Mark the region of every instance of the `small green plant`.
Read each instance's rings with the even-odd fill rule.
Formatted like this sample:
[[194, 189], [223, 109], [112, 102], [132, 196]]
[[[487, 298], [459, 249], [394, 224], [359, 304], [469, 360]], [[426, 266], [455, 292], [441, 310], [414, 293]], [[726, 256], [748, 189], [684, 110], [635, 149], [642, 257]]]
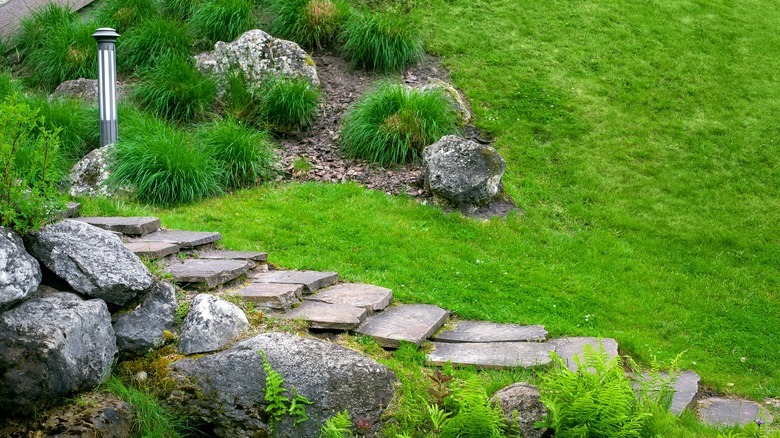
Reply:
[[222, 166], [225, 185], [232, 189], [243, 187], [250, 187], [257, 184], [258, 180], [267, 180], [276, 175], [277, 159], [273, 151], [273, 145], [268, 135], [264, 132], [255, 130], [231, 118], [202, 126], [198, 131], [196, 136], [201, 148]]
[[121, 34], [144, 20], [158, 15], [160, 11], [156, 0], [107, 0], [100, 3], [95, 14], [97, 20], [102, 27], [111, 27], [115, 29]]
[[189, 22], [192, 30], [198, 37], [205, 38], [211, 44], [218, 41], [231, 42], [245, 32], [253, 28], [255, 24], [253, 12], [253, 4], [251, 0], [205, 0], [194, 5]]
[[450, 419], [440, 418], [441, 438], [470, 437], [499, 438], [504, 436], [505, 419], [502, 411], [491, 403], [481, 381], [478, 376], [472, 375], [453, 389], [453, 396], [456, 407], [456, 411]]
[[310, 83], [304, 78], [296, 76], [289, 77], [281, 76], [269, 76], [263, 83], [260, 89], [256, 91], [259, 95], [258, 119], [272, 130], [285, 133], [302, 129], [311, 125], [317, 115], [318, 106], [321, 99], [321, 91]]
[[347, 58], [351, 61], [352, 65], [385, 72], [398, 71], [419, 61], [423, 55], [422, 43], [410, 24], [401, 15], [390, 13], [373, 13], [363, 12], [352, 14], [346, 22], [342, 36], [344, 40], [343, 51]]
[[268, 403], [265, 409], [270, 418], [270, 423], [273, 431], [274, 427], [286, 414], [294, 418], [294, 426], [308, 420], [305, 410], [305, 405], [309, 405], [313, 403], [302, 395], [297, 393], [296, 387], [292, 387], [290, 397], [284, 394], [289, 391], [282, 386], [284, 382], [283, 376], [272, 368], [267, 359], [265, 352], [258, 351], [262, 358], [263, 369], [266, 375], [265, 386], [265, 399]]
[[311, 170], [312, 166], [311, 163], [302, 157], [298, 157], [293, 160], [292, 166], [293, 164], [293, 175], [301, 175], [306, 173]]
[[347, 156], [360, 158], [383, 164], [397, 164], [418, 158], [424, 148], [446, 135], [459, 132], [457, 116], [440, 90], [425, 90], [411, 89], [401, 84], [385, 82], [373, 90], [369, 91], [345, 116], [341, 133], [341, 149]]
[[441, 433], [442, 428], [449, 419], [452, 414], [451, 412], [447, 412], [444, 408], [436, 404], [426, 404], [426, 408], [431, 424], [432, 429], [434, 432]]
[[442, 373], [438, 368], [431, 374], [427, 377], [434, 383], [427, 391], [433, 396], [436, 406], [443, 407], [445, 399], [451, 395], [450, 382], [453, 376]]
[[347, 410], [346, 409], [327, 419], [320, 429], [320, 433], [319, 438], [342, 438], [354, 436], [352, 429], [352, 420]]
[[349, 13], [347, 5], [337, 0], [271, 0], [270, 5], [277, 15], [272, 24], [271, 31], [276, 37], [292, 40], [305, 47], [319, 49], [330, 44], [341, 31]]
[[187, 56], [193, 42], [188, 30], [181, 22], [158, 16], [154, 16], [144, 20], [137, 25], [129, 29], [118, 41], [118, 49], [122, 55], [117, 59], [120, 70], [130, 72], [138, 68], [146, 68], [156, 63], [161, 56], [169, 54]]
[[216, 85], [213, 79], [198, 72], [191, 58], [178, 54], [168, 54], [160, 57], [156, 65], [142, 71], [140, 80], [132, 92], [132, 97], [143, 107], [166, 119], [184, 122], [189, 122], [202, 117], [211, 104], [216, 92]]

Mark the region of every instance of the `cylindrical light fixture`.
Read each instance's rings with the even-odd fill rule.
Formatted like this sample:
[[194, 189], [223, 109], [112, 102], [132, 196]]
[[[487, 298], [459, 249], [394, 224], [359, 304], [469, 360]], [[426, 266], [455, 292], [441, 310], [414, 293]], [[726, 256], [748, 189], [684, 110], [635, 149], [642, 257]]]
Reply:
[[116, 82], [116, 60], [115, 41], [120, 36], [113, 28], [100, 28], [92, 35], [97, 41], [98, 47], [97, 51], [98, 69], [98, 94], [100, 118], [100, 145], [116, 144], [118, 136], [117, 113]]

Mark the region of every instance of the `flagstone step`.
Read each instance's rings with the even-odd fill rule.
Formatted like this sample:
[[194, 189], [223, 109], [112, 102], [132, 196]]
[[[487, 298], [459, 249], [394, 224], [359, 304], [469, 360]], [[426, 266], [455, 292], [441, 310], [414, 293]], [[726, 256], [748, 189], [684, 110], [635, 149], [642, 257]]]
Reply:
[[133, 253], [140, 257], [146, 257], [152, 259], [161, 259], [169, 255], [175, 254], [179, 252], [179, 247], [177, 244], [164, 242], [140, 241], [134, 241], [132, 242], [126, 242], [124, 245]]
[[415, 305], [403, 305], [391, 307], [379, 314], [368, 319], [363, 325], [358, 328], [357, 333], [371, 336], [380, 345], [387, 348], [398, 348], [401, 341], [408, 341], [420, 346], [430, 336], [444, 324], [450, 312], [435, 305], [417, 304]]
[[538, 342], [499, 342], [477, 343], [473, 342], [465, 343], [441, 342], [433, 342], [434, 351], [428, 354], [428, 361], [436, 365], [440, 365], [449, 362], [455, 365], [471, 365], [482, 368], [492, 368], [529, 367], [547, 365], [550, 361], [550, 353], [555, 350], [553, 344]]
[[286, 313], [285, 317], [292, 319], [299, 319], [307, 321], [311, 329], [340, 330], [353, 330], [366, 320], [367, 310], [362, 307], [358, 307], [342, 304], [331, 304], [314, 301], [304, 301], [300, 306]]
[[480, 321], [462, 321], [456, 323], [452, 329], [443, 330], [431, 337], [431, 341], [442, 342], [469, 343], [510, 342], [521, 342], [546, 341], [547, 333], [544, 326], [538, 325], [525, 326], [513, 324], [503, 324]]
[[218, 250], [202, 252], [197, 257], [201, 259], [221, 259], [246, 260], [261, 263], [267, 262], [268, 253], [264, 252], [240, 251]]
[[575, 354], [582, 359], [583, 348], [586, 344], [598, 350], [600, 341], [605, 351], [610, 358], [614, 357], [618, 355], [618, 344], [614, 339], [610, 338], [582, 337], [566, 337], [548, 341], [555, 346], [556, 352], [563, 360], [571, 371], [577, 371], [578, 366], [574, 359]]
[[64, 213], [64, 217], [67, 218], [73, 218], [79, 215], [81, 207], [81, 204], [76, 202], [69, 202], [67, 203], [66, 204], [66, 209]]
[[755, 402], [743, 399], [718, 397], [711, 397], [697, 401], [698, 411], [700, 420], [705, 423], [712, 425], [725, 426], [731, 426], [738, 425], [743, 426], [754, 421], [761, 422], [768, 425], [772, 423], [773, 418], [762, 406]]
[[221, 240], [222, 236], [217, 232], [203, 232], [165, 229], [160, 230], [133, 241], [138, 242], [142, 241], [151, 242], [160, 242], [173, 243], [178, 245], [180, 249], [187, 249], [209, 244]]
[[311, 294], [320, 289], [336, 284], [338, 281], [338, 274], [334, 272], [304, 271], [272, 271], [265, 273], [260, 273], [254, 274], [249, 277], [250, 281], [258, 283], [295, 284], [302, 284], [304, 294]]
[[160, 229], [160, 220], [155, 217], [80, 217], [74, 219], [109, 231], [118, 232], [130, 236], [144, 236]]
[[231, 292], [230, 293], [240, 297], [247, 301], [251, 302], [258, 307], [279, 311], [284, 311], [288, 310], [293, 306], [299, 304], [301, 301], [303, 290], [303, 286], [299, 284], [252, 283], [247, 286], [242, 287]]
[[356, 307], [364, 308], [368, 311], [369, 315], [385, 309], [389, 305], [392, 300], [392, 291], [386, 288], [368, 284], [342, 283], [327, 288], [305, 298], [308, 301], [314, 301], [332, 304], [344, 304]]
[[242, 260], [212, 260], [188, 259], [181, 263], [175, 263], [167, 267], [165, 271], [172, 275], [174, 280], [178, 283], [188, 283], [196, 287], [213, 288], [217, 286], [228, 282], [246, 273], [252, 267], [249, 262]]

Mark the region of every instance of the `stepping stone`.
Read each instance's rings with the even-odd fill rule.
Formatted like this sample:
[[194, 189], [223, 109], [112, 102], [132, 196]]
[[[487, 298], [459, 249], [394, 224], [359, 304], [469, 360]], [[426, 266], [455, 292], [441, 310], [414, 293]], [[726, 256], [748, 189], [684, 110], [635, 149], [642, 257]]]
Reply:
[[[576, 372], [578, 367], [577, 363], [573, 359], [575, 355], [582, 357], [583, 349], [584, 345], [589, 345], [598, 350], [599, 346], [599, 338], [591, 337], [568, 337], [548, 341], [555, 346], [556, 352], [564, 361], [569, 369]], [[618, 344], [614, 339], [608, 338], [602, 338], [601, 341], [604, 349], [610, 358], [618, 355]]]
[[304, 301], [300, 306], [285, 314], [288, 319], [300, 319], [308, 321], [310, 328], [315, 329], [340, 330], [352, 330], [356, 328], [366, 319], [367, 309], [341, 304], [330, 304], [312, 301]]
[[703, 422], [711, 425], [728, 426], [738, 425], [743, 426], [756, 420], [759, 420], [769, 424], [773, 421], [771, 415], [762, 408], [759, 404], [748, 400], [716, 397], [712, 397], [698, 401], [699, 418]]
[[260, 307], [276, 310], [289, 310], [292, 306], [301, 302], [303, 286], [298, 284], [273, 284], [253, 283], [248, 286], [243, 287], [232, 292], [232, 294], [239, 296], [248, 301]]
[[542, 325], [523, 326], [512, 324], [501, 324], [489, 322], [477, 321], [463, 321], [457, 323], [453, 329], [448, 330], [444, 330], [431, 337], [431, 341], [442, 342], [469, 343], [512, 342], [546, 341], [547, 332]]
[[398, 348], [401, 341], [408, 341], [420, 346], [428, 337], [442, 326], [450, 312], [433, 305], [417, 304], [419, 305], [402, 305], [389, 308], [382, 313], [368, 319], [356, 332], [371, 336], [380, 345], [387, 348]]
[[444, 364], [449, 361], [456, 365], [471, 365], [484, 368], [530, 367], [550, 364], [550, 353], [554, 350], [554, 346], [548, 343], [534, 342], [504, 342], [470, 343], [432, 342], [435, 350], [428, 354], [428, 360], [436, 365]]
[[76, 202], [69, 202], [67, 203], [66, 204], [66, 210], [64, 213], [64, 217], [67, 218], [73, 218], [77, 216], [78, 216], [79, 212], [80, 212], [81, 204]]
[[181, 283], [195, 283], [210, 288], [220, 285], [232, 280], [245, 273], [252, 267], [248, 261], [234, 260], [211, 260], [189, 259], [182, 263], [178, 263], [168, 266], [166, 272], [170, 273], [176, 282]]
[[81, 217], [73, 220], [82, 221], [99, 228], [132, 236], [143, 236], [156, 231], [160, 228], [160, 220], [155, 217]]
[[[673, 384], [674, 393], [671, 400], [670, 410], [673, 414], [678, 415], [691, 406], [698, 394], [698, 384], [700, 377], [694, 372], [690, 371], [686, 371], [681, 373]], [[639, 391], [643, 385], [651, 383], [637, 380], [634, 384], [635, 390]], [[660, 374], [663, 379], [668, 379], [668, 373], [662, 372]], [[649, 392], [657, 392], [657, 388], [650, 388], [645, 390]], [[643, 379], [647, 379], [649, 373], [643, 373]]]
[[254, 275], [250, 277], [251, 282], [262, 283], [293, 284], [301, 284], [304, 288], [304, 294], [311, 294], [319, 289], [333, 285], [338, 282], [338, 274], [333, 272], [303, 271], [273, 271]]
[[386, 288], [367, 284], [342, 283], [328, 288], [306, 298], [306, 300], [334, 304], [343, 304], [365, 308], [370, 314], [385, 309], [390, 303], [392, 299], [392, 291]]
[[180, 252], [177, 244], [162, 242], [140, 241], [136, 241], [134, 242], [128, 242], [124, 244], [130, 251], [140, 257], [147, 257], [153, 259], [160, 259], [166, 256]]
[[201, 252], [198, 257], [201, 259], [223, 259], [242, 260], [246, 260], [261, 263], [267, 262], [267, 253], [265, 252], [232, 251], [222, 250], [215, 251]]
[[201, 232], [163, 229], [145, 236], [139, 241], [151, 241], [173, 243], [177, 244], [180, 249], [187, 249], [215, 242], [222, 239], [220, 232]]

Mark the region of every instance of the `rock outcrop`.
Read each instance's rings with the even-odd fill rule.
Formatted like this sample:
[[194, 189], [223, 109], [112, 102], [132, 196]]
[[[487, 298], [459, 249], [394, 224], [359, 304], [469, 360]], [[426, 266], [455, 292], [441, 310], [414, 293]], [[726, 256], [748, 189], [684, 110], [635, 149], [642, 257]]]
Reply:
[[143, 298], [138, 306], [126, 312], [119, 312], [113, 315], [113, 326], [116, 336], [117, 346], [120, 352], [131, 354], [143, 354], [153, 348], [160, 346], [165, 341], [165, 331], [173, 330], [175, 322], [177, 305], [174, 287], [168, 283], [158, 281]]
[[191, 302], [188, 313], [183, 322], [179, 342], [179, 351], [186, 355], [215, 351], [224, 347], [235, 338], [251, 327], [243, 311], [236, 305], [215, 296], [207, 294], [199, 294]]
[[31, 255], [26, 252], [22, 239], [9, 228], [0, 227], [0, 310], [5, 309], [22, 300], [34, 292], [41, 282], [42, 276], [39, 264]]
[[[63, 82], [58, 86], [51, 95], [52, 98], [72, 98], [82, 100], [89, 104], [98, 105], [98, 81], [95, 79], [78, 78], [80, 79], [71, 80]], [[123, 85], [118, 83], [116, 86], [117, 100], [124, 100], [126, 94]]]
[[69, 177], [70, 187], [69, 192], [71, 196], [111, 196], [115, 194], [115, 190], [105, 183], [110, 175], [109, 166], [112, 154], [116, 146], [112, 144], [100, 148], [95, 149], [90, 152], [74, 165], [70, 172]]

